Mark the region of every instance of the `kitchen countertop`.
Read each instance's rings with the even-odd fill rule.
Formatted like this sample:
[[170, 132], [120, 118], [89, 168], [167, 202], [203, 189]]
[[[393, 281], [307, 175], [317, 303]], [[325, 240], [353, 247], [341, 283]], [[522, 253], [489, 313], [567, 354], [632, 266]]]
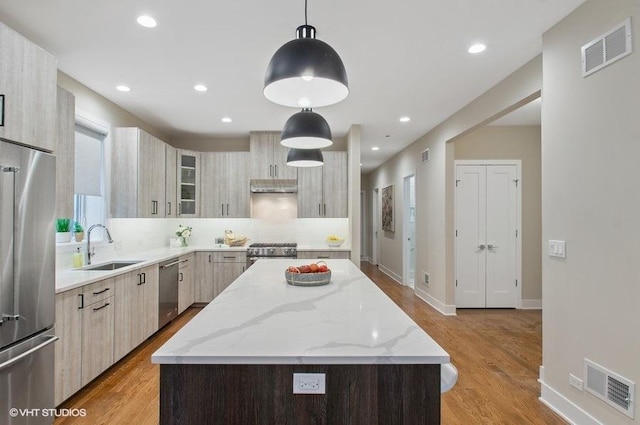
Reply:
[[[195, 245], [182, 248], [177, 248], [165, 247], [105, 260], [94, 260], [93, 265], [97, 265], [114, 261], [140, 261], [133, 265], [120, 268], [116, 270], [101, 271], [89, 270], [83, 270], [84, 267], [79, 269], [69, 269], [56, 271], [56, 275], [55, 290], [56, 294], [80, 287], [97, 281], [105, 279], [179, 256], [201, 251], [235, 251], [246, 252], [248, 246], [236, 247], [230, 247], [226, 245], [205, 245], [199, 246]], [[343, 247], [333, 248], [325, 246], [298, 246], [297, 250], [310, 251], [350, 251], [350, 248]]]
[[315, 287], [300, 287], [288, 285], [284, 279], [284, 271], [291, 260], [258, 261], [210, 303], [166, 343], [152, 355], [152, 362], [162, 364], [449, 364], [449, 355], [349, 260], [329, 259], [327, 263], [332, 271], [332, 280], [328, 285]]

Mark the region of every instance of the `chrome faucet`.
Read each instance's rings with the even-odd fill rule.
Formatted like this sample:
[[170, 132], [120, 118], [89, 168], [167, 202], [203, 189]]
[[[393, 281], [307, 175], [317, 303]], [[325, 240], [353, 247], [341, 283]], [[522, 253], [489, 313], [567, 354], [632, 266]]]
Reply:
[[94, 228], [99, 227], [103, 228], [105, 231], [108, 239], [108, 243], [113, 243], [113, 240], [107, 227], [101, 224], [95, 224], [91, 226], [90, 226], [87, 232], [87, 265], [91, 265], [91, 259], [95, 254], [96, 253], [91, 251], [91, 242], [90, 244], [91, 237], [90, 239], [91, 232]]

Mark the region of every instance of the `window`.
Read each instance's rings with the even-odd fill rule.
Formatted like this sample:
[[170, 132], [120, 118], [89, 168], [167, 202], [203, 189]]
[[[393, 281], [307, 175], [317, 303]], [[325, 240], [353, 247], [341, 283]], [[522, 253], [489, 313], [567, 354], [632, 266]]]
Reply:
[[[75, 134], [75, 173], [74, 196], [74, 220], [80, 223], [87, 232], [89, 226], [98, 223], [104, 223], [106, 217], [105, 182], [104, 139], [106, 135], [76, 123]], [[100, 240], [102, 233], [96, 234], [96, 239]]]

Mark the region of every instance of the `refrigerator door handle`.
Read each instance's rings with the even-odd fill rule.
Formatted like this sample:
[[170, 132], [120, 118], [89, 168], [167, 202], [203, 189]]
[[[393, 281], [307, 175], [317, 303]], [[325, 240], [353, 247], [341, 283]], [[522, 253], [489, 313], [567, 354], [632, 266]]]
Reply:
[[55, 336], [50, 336], [46, 341], [5, 362], [0, 365], [0, 370], [6, 369], [21, 360], [27, 357], [59, 339], [59, 337]]
[[[14, 238], [15, 214], [16, 173], [20, 172], [20, 167], [0, 165], [0, 177], [5, 173], [10, 174], [8, 181], [2, 181], [0, 188], [0, 198], [4, 207], [8, 210], [9, 214], [3, 214], [4, 217], [10, 217], [10, 220], [4, 221], [0, 224], [0, 234], [1, 260], [2, 264], [6, 266], [4, 269], [0, 268], [1, 275], [0, 280], [0, 295], [4, 295], [4, 299], [0, 296], [0, 325], [5, 322], [18, 320], [17, 307], [15, 297], [15, 274], [13, 262], [14, 251], [13, 253]], [[9, 242], [7, 245], [5, 238], [9, 238]]]

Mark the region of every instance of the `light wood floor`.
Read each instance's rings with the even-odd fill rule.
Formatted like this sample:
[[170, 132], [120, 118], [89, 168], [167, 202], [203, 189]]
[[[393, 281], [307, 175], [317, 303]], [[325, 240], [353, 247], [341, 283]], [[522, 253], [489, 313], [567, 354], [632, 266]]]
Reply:
[[[541, 363], [541, 335], [542, 321], [540, 311], [510, 310], [459, 310], [456, 317], [443, 316], [416, 297], [411, 289], [399, 285], [370, 264], [362, 263], [362, 270], [419, 325], [429, 333], [450, 355], [453, 364], [458, 368], [459, 378], [455, 387], [442, 397], [442, 423], [446, 425], [456, 424], [518, 424], [565, 424], [561, 419], [539, 401], [538, 367]], [[159, 367], [150, 363], [150, 356], [156, 350], [201, 309], [191, 308], [63, 404], [60, 408], [86, 409], [86, 416], [78, 418], [57, 418], [54, 425], [83, 424], [117, 424], [156, 425], [158, 421], [159, 383]]]

